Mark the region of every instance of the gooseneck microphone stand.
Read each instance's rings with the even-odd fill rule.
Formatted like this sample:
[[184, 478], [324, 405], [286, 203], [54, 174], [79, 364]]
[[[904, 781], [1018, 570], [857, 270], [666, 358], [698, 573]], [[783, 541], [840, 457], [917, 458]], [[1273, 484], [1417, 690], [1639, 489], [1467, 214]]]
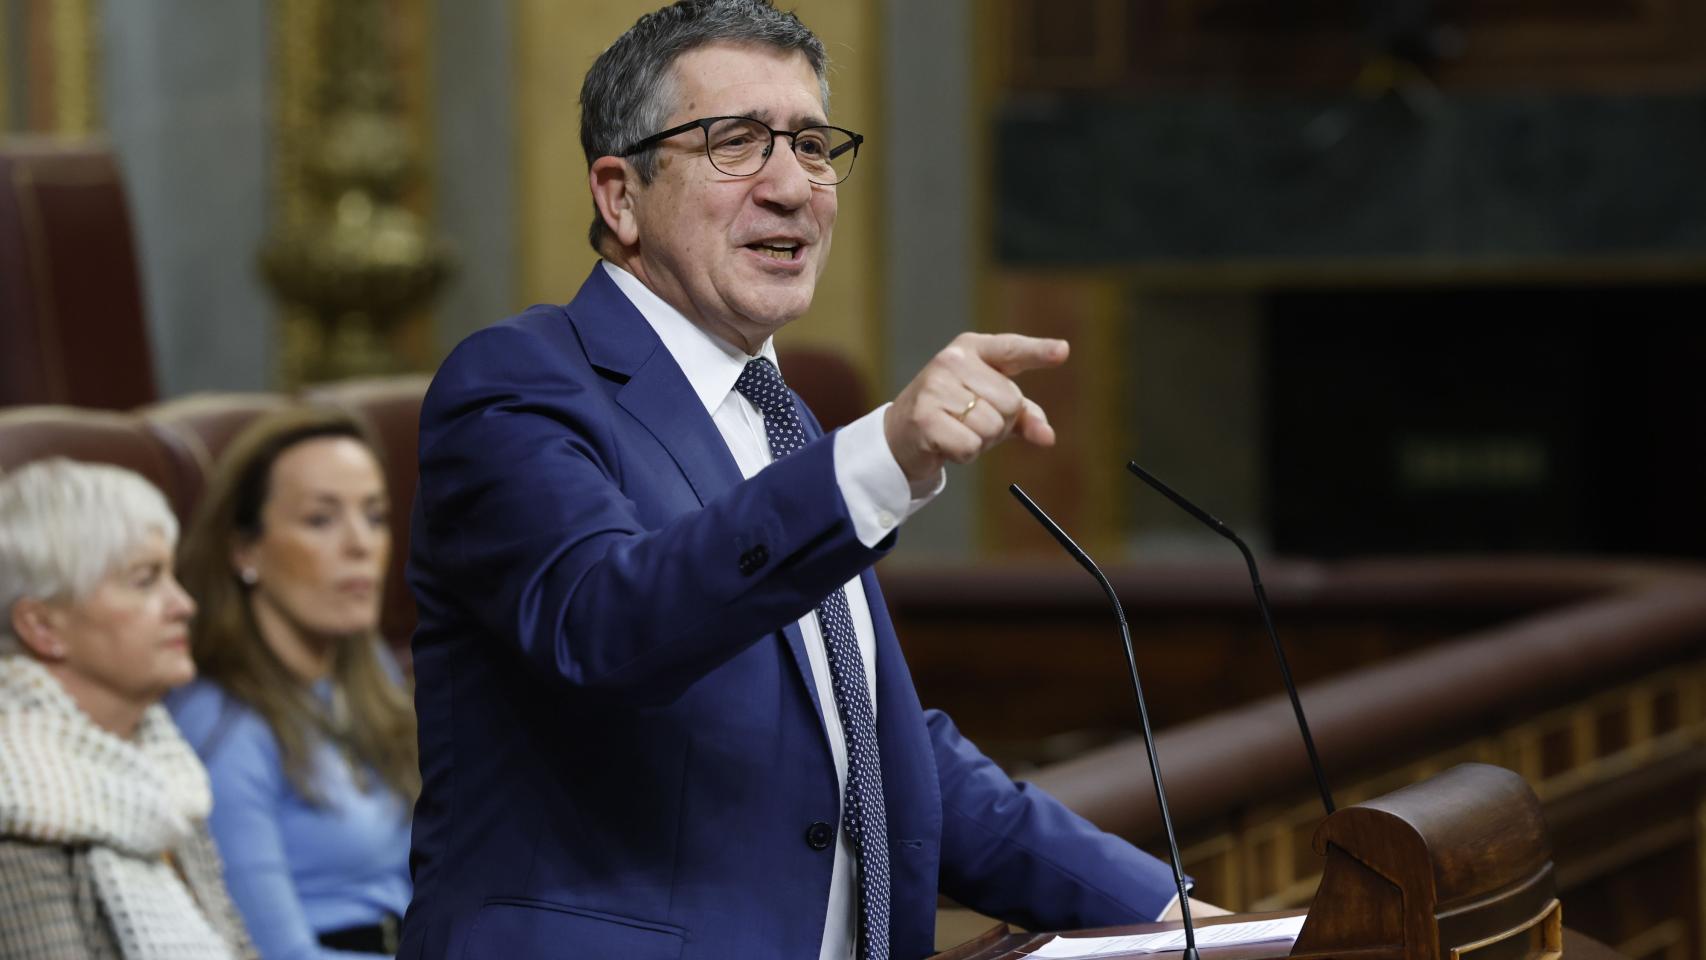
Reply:
[[1142, 732], [1160, 814], [1169, 847], [1171, 865], [1179, 895], [1185, 941], [1182, 960], [1199, 960], [1187, 886], [1181, 868], [1181, 860], [1154, 744], [1154, 738], [1137, 668], [1129, 627], [1121, 604], [1109, 581], [1087, 554], [1016, 484], [1009, 484], [1009, 491], [1053, 536], [1071, 556], [1097, 580], [1111, 604], [1119, 626], [1142, 727]]
[[1133, 461], [1128, 461], [1127, 468], [1140, 479], [1215, 532], [1228, 539], [1240, 550], [1247, 565], [1258, 607], [1272, 645], [1273, 651], [1301, 733], [1311, 767], [1326, 813], [1333, 814], [1335, 807], [1298, 694], [1287, 659], [1275, 628], [1265, 590], [1260, 580], [1256, 562], [1250, 549], [1227, 525], [1181, 495]]

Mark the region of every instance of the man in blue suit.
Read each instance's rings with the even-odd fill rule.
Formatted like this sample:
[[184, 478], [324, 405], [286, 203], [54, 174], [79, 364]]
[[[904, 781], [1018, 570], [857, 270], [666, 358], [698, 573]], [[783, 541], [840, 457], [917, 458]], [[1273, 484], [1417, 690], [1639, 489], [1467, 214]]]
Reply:
[[1012, 435], [1046, 447], [1054, 433], [1013, 375], [1066, 360], [1065, 342], [963, 334], [932, 360], [892, 403], [827, 436], [776, 374], [771, 334], [805, 313], [829, 250], [838, 193], [863, 139], [828, 124], [823, 45], [793, 17], [759, 0], [687, 0], [643, 18], [595, 62], [581, 95], [599, 264], [567, 307], [538, 306], [467, 338], [442, 366], [424, 402], [410, 572], [421, 620], [413, 643], [424, 782], [412, 839], [415, 895], [404, 926], [402, 957], [913, 959], [931, 952], [937, 894], [1037, 929], [1153, 920], [1175, 899], [1168, 868], [1029, 787], [1015, 784], [917, 698], [870, 566], [893, 546], [897, 528], [943, 486], [945, 462], [967, 462]]

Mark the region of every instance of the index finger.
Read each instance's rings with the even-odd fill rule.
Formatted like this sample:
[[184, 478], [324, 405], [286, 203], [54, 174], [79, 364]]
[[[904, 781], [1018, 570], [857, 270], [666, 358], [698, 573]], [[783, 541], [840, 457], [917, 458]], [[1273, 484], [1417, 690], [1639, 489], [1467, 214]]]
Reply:
[[1065, 362], [1070, 350], [1067, 340], [1033, 337], [1017, 334], [1005, 333], [980, 336], [974, 343], [974, 348], [980, 359], [1005, 375], [1011, 375], [1034, 369], [1057, 366]]

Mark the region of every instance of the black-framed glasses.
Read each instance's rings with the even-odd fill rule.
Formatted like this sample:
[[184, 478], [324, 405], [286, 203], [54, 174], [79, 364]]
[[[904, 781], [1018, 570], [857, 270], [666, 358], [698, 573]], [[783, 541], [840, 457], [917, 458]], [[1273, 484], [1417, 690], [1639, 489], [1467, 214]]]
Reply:
[[622, 151], [620, 155], [629, 156], [649, 148], [666, 139], [699, 128], [704, 134], [706, 155], [715, 169], [728, 176], [742, 177], [756, 175], [770, 158], [777, 137], [788, 137], [795, 155], [810, 182], [822, 185], [835, 185], [846, 179], [851, 172], [864, 136], [845, 129], [826, 125], [808, 126], [795, 131], [778, 130], [750, 117], [721, 116], [697, 119], [643, 138]]

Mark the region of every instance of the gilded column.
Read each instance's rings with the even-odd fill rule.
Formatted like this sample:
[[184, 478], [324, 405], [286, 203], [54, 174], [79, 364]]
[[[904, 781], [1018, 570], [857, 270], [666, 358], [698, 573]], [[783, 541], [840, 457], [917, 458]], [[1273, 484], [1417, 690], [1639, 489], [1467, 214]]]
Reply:
[[95, 28], [96, 0], [0, 0], [0, 67], [0, 132], [35, 133], [68, 138], [88, 137], [101, 129], [98, 89], [99, 52]]
[[[276, 231], [300, 230], [308, 222], [310, 197], [307, 187], [304, 154], [312, 135], [315, 79], [320, 69], [317, 42], [325, 0], [276, 0], [272, 3], [273, 77], [275, 110], [274, 165], [272, 208]], [[307, 381], [311, 359], [320, 353], [320, 337], [308, 309], [281, 302], [279, 316], [278, 378], [282, 386], [293, 386]]]
[[52, 130], [55, 134], [68, 137], [87, 137], [98, 129], [95, 74], [97, 60], [93, 26], [93, 0], [57, 0], [52, 4], [50, 16], [53, 54], [54, 109]]
[[424, 112], [424, 96], [407, 97], [398, 77], [394, 41], [412, 35], [396, 24], [424, 22], [421, 0], [280, 0], [275, 7], [278, 104], [277, 227], [262, 252], [262, 271], [287, 309], [283, 318], [281, 376], [285, 384], [407, 369], [431, 361], [422, 348], [424, 319], [419, 313], [447, 275], [449, 256], [413, 207], [424, 206], [417, 141], [420, 123], [410, 125], [405, 107]]
[[13, 13], [10, 0], [0, 0], [0, 135], [12, 132], [11, 101], [13, 85], [11, 73], [12, 69], [10, 45]]

